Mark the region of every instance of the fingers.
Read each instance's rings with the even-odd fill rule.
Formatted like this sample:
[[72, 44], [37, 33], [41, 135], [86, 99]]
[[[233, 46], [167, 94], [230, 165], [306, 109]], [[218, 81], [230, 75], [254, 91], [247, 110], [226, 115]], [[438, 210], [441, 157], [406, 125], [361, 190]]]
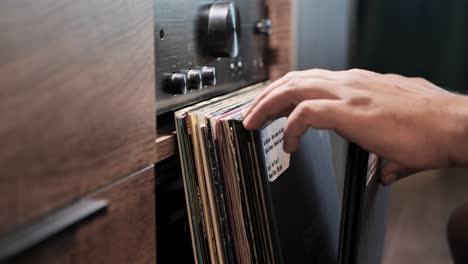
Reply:
[[259, 101], [263, 100], [264, 97], [272, 91], [278, 87], [283, 85], [289, 81], [291, 79], [292, 79], [294, 74], [298, 74], [295, 72], [290, 72], [281, 78], [277, 80], [271, 84], [263, 91], [260, 94], [248, 108], [244, 111], [243, 116], [245, 118], [247, 118], [251, 111], [257, 104]]
[[345, 106], [341, 101], [320, 99], [322, 100], [309, 100], [301, 102], [292, 112], [288, 118], [284, 134], [284, 143], [283, 147], [285, 151], [289, 153], [293, 152], [297, 149], [300, 139], [310, 126], [319, 129], [335, 129], [338, 125], [338, 120], [341, 115], [339, 113], [346, 112], [341, 108]]
[[334, 72], [326, 70], [318, 69], [310, 69], [312, 70], [303, 71], [291, 72], [287, 74], [281, 78], [277, 80], [268, 86], [244, 112], [244, 118], [248, 117], [252, 110], [258, 103], [264, 99], [264, 97], [270, 93], [277, 88], [283, 86], [291, 80], [295, 79], [308, 78], [317, 78], [327, 80], [333, 80]]
[[420, 171], [421, 170], [417, 169], [409, 168], [398, 163], [394, 162], [388, 162], [383, 166], [382, 171], [381, 180], [382, 184], [387, 185], [391, 184], [396, 181], [400, 179], [408, 176]]
[[280, 116], [284, 116], [287, 109], [293, 108], [303, 100], [318, 99], [339, 99], [340, 89], [336, 87], [340, 86], [338, 82], [316, 79], [295, 79], [290, 81], [286, 84], [276, 89], [268, 94], [252, 109], [250, 114], [246, 118], [243, 125], [248, 129], [259, 129], [263, 124], [269, 120], [274, 119]]

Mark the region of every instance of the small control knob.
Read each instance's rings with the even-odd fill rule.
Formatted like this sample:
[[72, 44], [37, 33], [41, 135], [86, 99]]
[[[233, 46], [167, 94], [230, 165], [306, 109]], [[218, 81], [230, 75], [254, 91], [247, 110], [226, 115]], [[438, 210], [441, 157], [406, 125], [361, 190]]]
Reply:
[[164, 85], [167, 91], [173, 94], [186, 94], [187, 92], [187, 78], [186, 74], [182, 73], [171, 73], [173, 74], [168, 74], [166, 78], [165, 77], [165, 81]]
[[202, 89], [203, 85], [202, 84], [202, 71], [200, 70], [192, 69], [187, 71], [187, 88], [190, 90], [197, 90]]
[[216, 85], [216, 74], [215, 67], [211, 67], [205, 66], [201, 68], [202, 84], [203, 86], [212, 85]]
[[255, 30], [257, 34], [262, 34], [267, 35], [271, 33], [272, 23], [271, 24], [271, 19], [261, 19], [256, 23], [255, 28], [257, 30]]
[[198, 27], [198, 39], [202, 48], [202, 52], [215, 57], [236, 57], [239, 53], [239, 43], [241, 35], [241, 20], [238, 8], [232, 1], [222, 0], [218, 0], [210, 5], [207, 5], [202, 8], [199, 16]]

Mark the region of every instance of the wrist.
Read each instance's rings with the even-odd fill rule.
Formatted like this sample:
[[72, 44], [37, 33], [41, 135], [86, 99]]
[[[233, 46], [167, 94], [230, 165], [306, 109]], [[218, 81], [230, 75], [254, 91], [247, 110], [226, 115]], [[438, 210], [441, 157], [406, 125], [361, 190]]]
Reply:
[[450, 103], [452, 109], [451, 113], [453, 116], [453, 128], [451, 132], [450, 138], [448, 163], [449, 166], [468, 166], [468, 96], [456, 95], [452, 103]]

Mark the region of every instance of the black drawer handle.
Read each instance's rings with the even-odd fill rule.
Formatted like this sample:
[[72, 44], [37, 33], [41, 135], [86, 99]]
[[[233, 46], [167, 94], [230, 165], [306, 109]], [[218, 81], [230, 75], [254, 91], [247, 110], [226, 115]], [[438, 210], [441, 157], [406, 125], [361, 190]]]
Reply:
[[107, 200], [102, 200], [82, 199], [41, 218], [0, 238], [0, 263], [20, 253], [66, 229], [71, 227], [89, 217], [107, 208], [108, 204]]

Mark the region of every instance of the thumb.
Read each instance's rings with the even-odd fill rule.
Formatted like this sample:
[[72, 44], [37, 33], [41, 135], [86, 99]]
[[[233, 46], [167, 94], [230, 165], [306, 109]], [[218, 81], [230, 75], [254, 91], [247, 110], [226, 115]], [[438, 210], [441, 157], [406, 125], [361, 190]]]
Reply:
[[396, 181], [402, 178], [406, 177], [419, 171], [421, 171], [417, 169], [409, 168], [400, 164], [395, 162], [394, 162], [389, 161], [385, 162], [383, 166], [380, 180], [381, 180], [382, 184], [387, 185], [391, 184]]

